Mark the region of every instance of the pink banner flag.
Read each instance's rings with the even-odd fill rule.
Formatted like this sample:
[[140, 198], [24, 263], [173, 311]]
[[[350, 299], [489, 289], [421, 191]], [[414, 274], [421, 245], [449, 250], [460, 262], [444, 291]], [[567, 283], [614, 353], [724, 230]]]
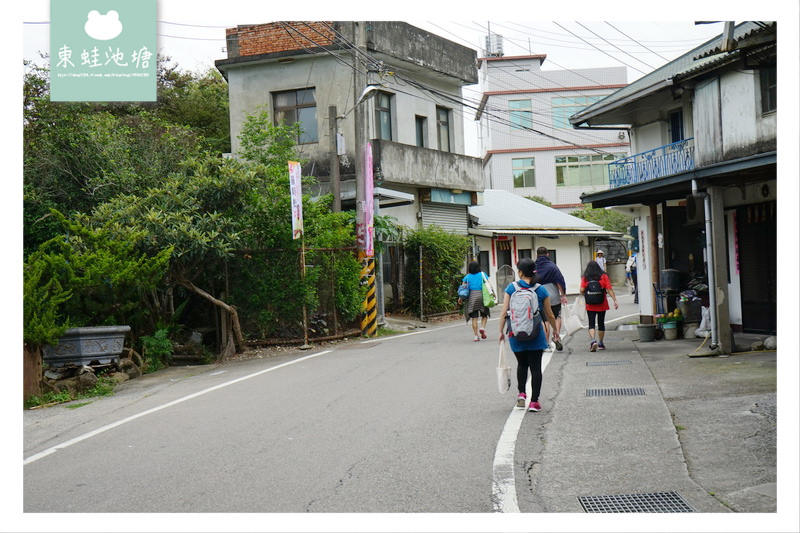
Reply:
[[288, 161], [289, 171], [291, 199], [292, 221], [292, 231], [293, 239], [297, 239], [303, 236], [302, 192], [301, 173], [301, 167], [300, 162]]
[[374, 195], [373, 172], [373, 156], [371, 143], [367, 143], [365, 149], [365, 163], [364, 167], [365, 181], [364, 185], [365, 195], [365, 200], [363, 205], [365, 230], [364, 237], [364, 248], [366, 257], [374, 257]]

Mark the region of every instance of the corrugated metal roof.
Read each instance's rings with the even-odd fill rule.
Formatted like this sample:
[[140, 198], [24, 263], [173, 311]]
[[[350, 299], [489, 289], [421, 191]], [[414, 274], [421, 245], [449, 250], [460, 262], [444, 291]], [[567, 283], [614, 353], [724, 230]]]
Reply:
[[[776, 24], [774, 21], [768, 22], [746, 22], [734, 28], [733, 40], [737, 42], [744, 40], [764, 31], [776, 31]], [[705, 57], [722, 53], [721, 46], [721, 40], [719, 37], [711, 41], [714, 45], [695, 56], [698, 59]]]
[[[679, 76], [704, 70], [731, 59], [734, 54], [738, 55], [737, 51], [720, 53], [721, 35], [720, 34], [658, 69], [642, 77], [569, 118], [573, 124], [579, 124], [596, 114], [614, 108], [614, 104], [619, 102], [638, 93], [647, 94], [651, 88], [660, 88], [674, 78]], [[733, 37], [735, 41], [740, 41], [766, 29], [757, 23], [747, 21], [735, 27]], [[775, 23], [760, 23], [765, 25], [769, 31], [774, 31]]]
[[484, 230], [504, 229], [509, 230], [579, 230], [585, 232], [591, 232], [602, 231], [602, 227], [507, 191], [490, 189], [483, 192], [483, 205], [469, 207], [469, 214], [478, 219], [477, 229]]

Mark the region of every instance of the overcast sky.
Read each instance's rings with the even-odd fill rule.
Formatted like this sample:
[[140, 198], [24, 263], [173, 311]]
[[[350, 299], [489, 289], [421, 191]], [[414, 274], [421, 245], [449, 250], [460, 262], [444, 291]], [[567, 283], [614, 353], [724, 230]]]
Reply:
[[[426, 11], [424, 18], [417, 18], [416, 11], [336, 12], [324, 17], [325, 9], [285, 13], [286, 17], [278, 17], [281, 13], [262, 3], [234, 0], [222, 4], [205, 0], [161, 0], [158, 5], [159, 52], [170, 56], [186, 70], [204, 70], [213, 66], [215, 60], [225, 58], [225, 28], [243, 24], [264, 23], [276, 20], [402, 20], [479, 51], [489, 30], [503, 36], [505, 55], [547, 54], [545, 69], [572, 69], [602, 66], [628, 66], [630, 81], [722, 32], [722, 23], [696, 25], [689, 16], [680, 21], [659, 21], [643, 10], [628, 12], [623, 16], [616, 10], [590, 22], [553, 21], [534, 17], [531, 9], [521, 10], [520, 16], [509, 17], [502, 9], [493, 10], [496, 20], [486, 21], [486, 11], [464, 20], [460, 17], [441, 18]], [[49, 0], [29, 0], [22, 5], [24, 28], [24, 58], [37, 60], [39, 50], [47, 52], [49, 40]], [[624, 20], [630, 15], [638, 16], [637, 20]]]

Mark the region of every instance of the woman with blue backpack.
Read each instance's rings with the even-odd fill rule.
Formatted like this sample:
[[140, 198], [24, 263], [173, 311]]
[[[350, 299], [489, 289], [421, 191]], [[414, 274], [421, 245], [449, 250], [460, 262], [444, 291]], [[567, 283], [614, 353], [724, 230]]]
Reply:
[[500, 327], [499, 342], [503, 342], [507, 331], [510, 348], [514, 353], [518, 364], [517, 368], [518, 394], [516, 408], [525, 408], [527, 376], [530, 370], [532, 391], [528, 411], [541, 411], [539, 400], [542, 383], [542, 353], [550, 345], [543, 326], [543, 318], [550, 324], [554, 342], [560, 341], [555, 318], [550, 306], [549, 290], [535, 281], [535, 262], [530, 258], [523, 258], [517, 264], [519, 280], [508, 285], [505, 290], [506, 295], [500, 317]]
[[[580, 292], [584, 297], [589, 327], [590, 344], [589, 351], [606, 350], [603, 342], [605, 330], [604, 320], [606, 311], [610, 309], [607, 299], [606, 293], [610, 294], [613, 300], [615, 310], [618, 309], [618, 303], [608, 276], [596, 261], [589, 261], [581, 279]], [[596, 331], [599, 343], [594, 339]], [[597, 328], [595, 331], [595, 321], [597, 321]]]

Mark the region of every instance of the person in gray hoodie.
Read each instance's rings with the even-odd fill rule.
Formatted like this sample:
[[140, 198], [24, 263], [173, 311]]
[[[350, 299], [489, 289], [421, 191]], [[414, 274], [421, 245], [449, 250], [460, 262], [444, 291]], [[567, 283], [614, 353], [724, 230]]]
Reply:
[[[537, 250], [537, 258], [535, 262], [535, 266], [537, 278], [537, 282], [543, 285], [548, 291], [551, 304], [551, 308], [556, 321], [556, 327], [559, 333], [561, 329], [561, 318], [560, 314], [561, 306], [567, 304], [566, 287], [564, 278], [560, 270], [554, 262], [550, 259], [548, 249], [540, 246]], [[560, 341], [555, 341], [555, 347], [558, 351], [562, 351], [563, 347]], [[549, 324], [545, 323], [547, 338], [551, 338], [551, 334], [549, 330]], [[555, 306], [553, 302], [558, 302]]]

